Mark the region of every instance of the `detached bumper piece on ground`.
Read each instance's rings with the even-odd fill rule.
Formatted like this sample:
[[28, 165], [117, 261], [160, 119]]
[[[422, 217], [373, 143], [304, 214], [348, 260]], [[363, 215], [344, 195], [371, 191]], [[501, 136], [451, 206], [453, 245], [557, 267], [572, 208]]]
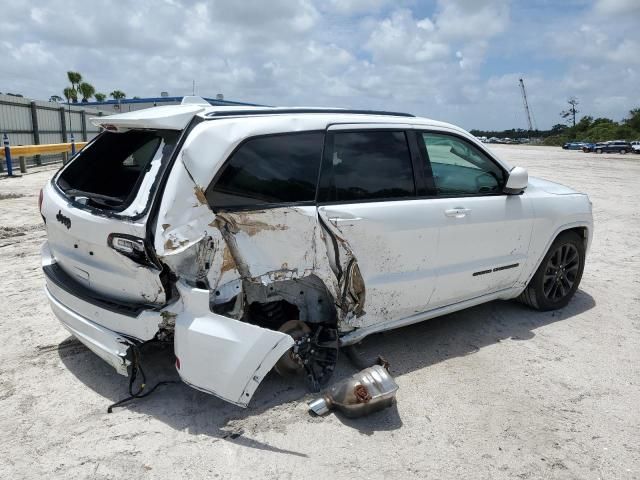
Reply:
[[359, 372], [335, 385], [321, 397], [309, 403], [310, 410], [318, 415], [325, 415], [335, 408], [349, 418], [364, 416], [391, 406], [394, 402], [396, 392], [399, 387], [386, 369], [379, 365], [374, 365]]

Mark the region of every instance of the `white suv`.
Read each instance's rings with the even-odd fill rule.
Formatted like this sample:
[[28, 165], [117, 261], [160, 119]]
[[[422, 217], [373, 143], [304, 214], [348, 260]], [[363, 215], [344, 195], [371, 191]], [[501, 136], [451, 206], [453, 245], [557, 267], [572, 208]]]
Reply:
[[578, 288], [593, 227], [589, 197], [556, 183], [527, 177], [526, 169], [508, 166], [469, 133], [452, 125], [401, 113], [331, 109], [213, 107], [197, 103], [149, 109], [94, 119], [104, 130], [45, 186], [41, 208], [49, 238], [42, 250], [47, 295], [55, 314], [69, 331], [123, 375], [135, 367], [137, 347], [148, 341], [173, 341], [178, 373], [186, 384], [246, 407], [262, 379], [274, 366], [279, 373], [303, 372], [314, 390], [325, 384], [333, 372], [339, 347], [353, 344], [374, 333], [397, 328], [492, 300], [520, 298], [534, 308], [546, 310], [564, 307]]

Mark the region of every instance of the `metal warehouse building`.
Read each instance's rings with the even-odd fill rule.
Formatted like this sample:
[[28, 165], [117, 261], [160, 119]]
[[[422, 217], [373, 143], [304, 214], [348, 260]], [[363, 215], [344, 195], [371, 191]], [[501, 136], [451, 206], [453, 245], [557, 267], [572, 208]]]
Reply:
[[[81, 102], [69, 104], [35, 100], [17, 96], [0, 94], [0, 138], [5, 133], [11, 145], [38, 145], [70, 142], [72, 137], [77, 142], [90, 140], [99, 133], [99, 129], [88, 120], [93, 117], [137, 110], [164, 105], [176, 105], [181, 103], [184, 96], [168, 96], [115, 100], [100, 102]], [[27, 158], [27, 164], [40, 164], [60, 161], [63, 157], [57, 154]], [[228, 106], [241, 105], [254, 106], [255, 104], [223, 100], [222, 98], [205, 98], [211, 105]], [[6, 170], [6, 160], [0, 156], [0, 173]]]

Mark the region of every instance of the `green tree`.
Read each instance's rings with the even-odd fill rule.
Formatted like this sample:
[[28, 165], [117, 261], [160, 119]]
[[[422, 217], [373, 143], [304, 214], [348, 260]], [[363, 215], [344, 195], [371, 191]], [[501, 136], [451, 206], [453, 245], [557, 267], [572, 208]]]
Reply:
[[82, 95], [82, 102], [85, 103], [93, 96], [95, 92], [95, 88], [90, 84], [87, 82], [83, 82], [78, 85], [78, 89], [79, 93]]
[[79, 72], [69, 71], [68, 70], [67, 75], [68, 79], [74, 89], [75, 88], [77, 84], [78, 86], [82, 80], [82, 76]]
[[589, 116], [585, 116], [580, 119], [581, 120], [577, 123], [575, 128], [577, 132], [586, 132], [591, 126], [594, 120], [593, 117]]
[[53, 95], [49, 97], [49, 102], [59, 102], [63, 100], [63, 98], [58, 95]]
[[95, 93], [94, 95], [95, 99], [99, 102], [104, 102], [104, 101], [106, 98], [106, 94], [102, 93]]
[[72, 87], [67, 87], [63, 89], [63, 94], [67, 101], [67, 102], [71, 102], [76, 103], [77, 101], [77, 91]]
[[640, 108], [635, 108], [629, 111], [629, 117], [624, 120], [624, 124], [636, 131], [636, 133], [640, 134]]
[[126, 98], [126, 94], [123, 92], [119, 90], [115, 90], [111, 92], [110, 96], [115, 100], [120, 100]]
[[551, 133], [554, 134], [558, 134], [564, 132], [568, 127], [564, 124], [555, 124], [551, 129]]
[[67, 75], [68, 79], [71, 84], [71, 88], [76, 91], [76, 93], [72, 98], [72, 100], [75, 104], [77, 101], [77, 88], [81, 82], [82, 80], [82, 76], [79, 72], [69, 71], [68, 70]]

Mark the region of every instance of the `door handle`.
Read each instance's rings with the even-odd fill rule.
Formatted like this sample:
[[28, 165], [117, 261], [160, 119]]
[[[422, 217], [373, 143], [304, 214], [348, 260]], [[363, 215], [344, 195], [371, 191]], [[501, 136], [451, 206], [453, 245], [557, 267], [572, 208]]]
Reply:
[[347, 217], [328, 217], [329, 221], [336, 224], [341, 223], [355, 222], [356, 221], [362, 220], [362, 217], [351, 217], [345, 216]]
[[467, 216], [467, 214], [471, 213], [471, 209], [459, 207], [455, 208], [444, 210], [445, 216], [455, 218], [463, 218]]
[[328, 214], [327, 218], [335, 227], [344, 226], [349, 226], [358, 221], [364, 219], [361, 217], [359, 217], [347, 212], [333, 212], [332, 214]]

